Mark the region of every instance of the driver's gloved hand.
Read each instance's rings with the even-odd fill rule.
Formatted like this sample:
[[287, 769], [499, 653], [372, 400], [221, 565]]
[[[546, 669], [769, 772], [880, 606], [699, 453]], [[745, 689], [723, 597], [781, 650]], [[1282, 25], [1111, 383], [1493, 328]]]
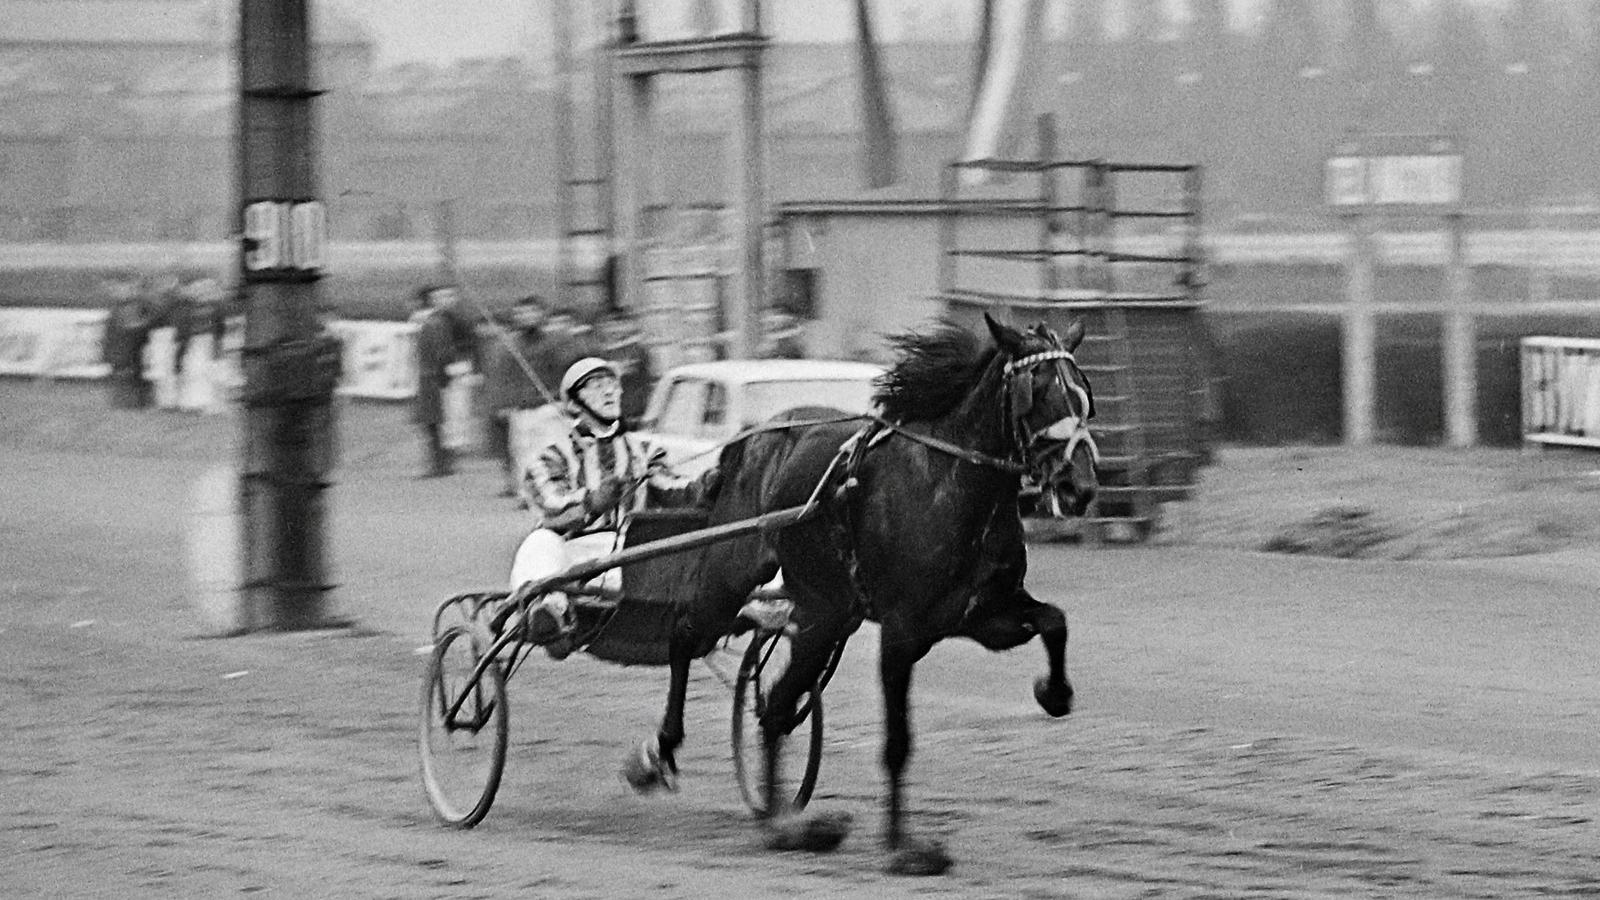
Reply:
[[608, 475], [596, 488], [588, 492], [583, 501], [586, 508], [590, 514], [595, 515], [605, 512], [615, 507], [621, 499], [624, 486], [622, 480], [614, 475]]

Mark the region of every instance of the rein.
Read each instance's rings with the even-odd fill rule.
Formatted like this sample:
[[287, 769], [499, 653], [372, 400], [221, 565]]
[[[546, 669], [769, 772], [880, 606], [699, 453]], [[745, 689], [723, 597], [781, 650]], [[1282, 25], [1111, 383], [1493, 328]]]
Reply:
[[978, 466], [997, 469], [1012, 474], [1024, 474], [1028, 469], [1024, 464], [958, 445], [933, 436], [907, 430], [902, 426], [878, 417], [873, 417], [876, 422], [888, 430], [919, 443]]
[[845, 414], [839, 416], [821, 419], [795, 420], [763, 423], [746, 429], [711, 447], [683, 458], [681, 462], [719, 453], [724, 449], [746, 439], [766, 432], [783, 431], [804, 427], [810, 427], [878, 418], [870, 414]]

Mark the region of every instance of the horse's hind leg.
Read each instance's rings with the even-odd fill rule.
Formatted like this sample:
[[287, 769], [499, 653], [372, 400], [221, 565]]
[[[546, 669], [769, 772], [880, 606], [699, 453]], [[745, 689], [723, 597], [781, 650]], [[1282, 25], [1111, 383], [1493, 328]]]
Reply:
[[767, 843], [771, 849], [824, 852], [836, 848], [848, 834], [850, 818], [845, 812], [802, 817], [792, 816], [793, 801], [785, 789], [782, 777], [782, 754], [784, 738], [799, 724], [797, 717], [800, 696], [815, 689], [819, 677], [832, 659], [836, 647], [849, 638], [858, 621], [842, 627], [814, 625], [802, 628], [792, 639], [788, 669], [773, 683], [760, 719], [765, 759], [764, 806], [769, 828]]
[[904, 774], [912, 752], [909, 693], [915, 664], [931, 648], [926, 643], [910, 639], [900, 630], [886, 623], [880, 634], [879, 673], [884, 702], [885, 736], [882, 759], [888, 782], [886, 805], [885, 842], [894, 853], [888, 869], [895, 874], [934, 875], [943, 873], [952, 862], [941, 844], [935, 841], [914, 841], [906, 835], [904, 827]]

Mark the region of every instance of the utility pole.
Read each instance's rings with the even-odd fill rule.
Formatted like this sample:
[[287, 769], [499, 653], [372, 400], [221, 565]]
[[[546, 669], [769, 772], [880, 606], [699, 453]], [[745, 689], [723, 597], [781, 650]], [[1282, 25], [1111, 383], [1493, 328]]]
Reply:
[[312, 628], [330, 626], [324, 523], [331, 429], [330, 406], [336, 369], [336, 344], [320, 338], [318, 285], [324, 263], [326, 240], [325, 210], [317, 195], [314, 101], [320, 92], [312, 89], [307, 0], [240, 0], [238, 153], [241, 298], [246, 320], [243, 356], [245, 409], [240, 489], [243, 553], [244, 630]]

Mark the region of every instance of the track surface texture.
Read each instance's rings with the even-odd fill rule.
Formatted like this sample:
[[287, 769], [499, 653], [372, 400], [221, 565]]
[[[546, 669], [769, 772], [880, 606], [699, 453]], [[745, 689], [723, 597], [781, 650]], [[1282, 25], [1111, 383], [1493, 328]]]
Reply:
[[[371, 404], [342, 409], [341, 464], [328, 499], [337, 609], [353, 628], [221, 638], [206, 636], [193, 610], [184, 549], [196, 482], [234, 457], [235, 418], [110, 411], [88, 386], [0, 380], [0, 411], [8, 430], [0, 449], [0, 704], [8, 718], [0, 765], [0, 895], [23, 898], [846, 897], [1600, 897], [1600, 653], [1600, 553], [1581, 510], [1595, 508], [1595, 456], [1512, 452], [1225, 450], [1192, 501], [1172, 510], [1159, 541], [1139, 546], [1034, 545], [1030, 588], [1068, 611], [1078, 711], [1058, 722], [1037, 711], [1029, 690], [1044, 661], [1037, 645], [998, 655], [958, 641], [939, 646], [917, 669], [910, 793], [914, 832], [944, 841], [956, 865], [937, 879], [889, 876], [880, 834], [875, 632], [858, 633], [828, 693], [827, 743], [814, 809], [855, 814], [853, 834], [831, 855], [767, 852], [732, 782], [727, 723], [731, 694], [714, 669], [696, 665], [679, 793], [637, 797], [616, 777], [620, 758], [653, 728], [664, 698], [665, 670], [536, 658], [511, 681], [512, 740], [505, 782], [486, 821], [465, 833], [436, 826], [418, 784], [414, 710], [431, 608], [451, 592], [498, 586], [524, 522], [496, 493], [493, 464], [474, 458], [453, 479], [415, 480], [416, 444], [400, 407]], [[1320, 512], [1362, 504], [1402, 549], [1326, 555], [1261, 552], [1270, 539], [1350, 521]], [[1510, 528], [1535, 509], [1573, 509], [1569, 517]], [[1454, 537], [1475, 542], [1472, 553], [1441, 549]], [[717, 653], [710, 662], [731, 673], [737, 657]], [[1473, 496], [1440, 498], [1445, 482]]]

